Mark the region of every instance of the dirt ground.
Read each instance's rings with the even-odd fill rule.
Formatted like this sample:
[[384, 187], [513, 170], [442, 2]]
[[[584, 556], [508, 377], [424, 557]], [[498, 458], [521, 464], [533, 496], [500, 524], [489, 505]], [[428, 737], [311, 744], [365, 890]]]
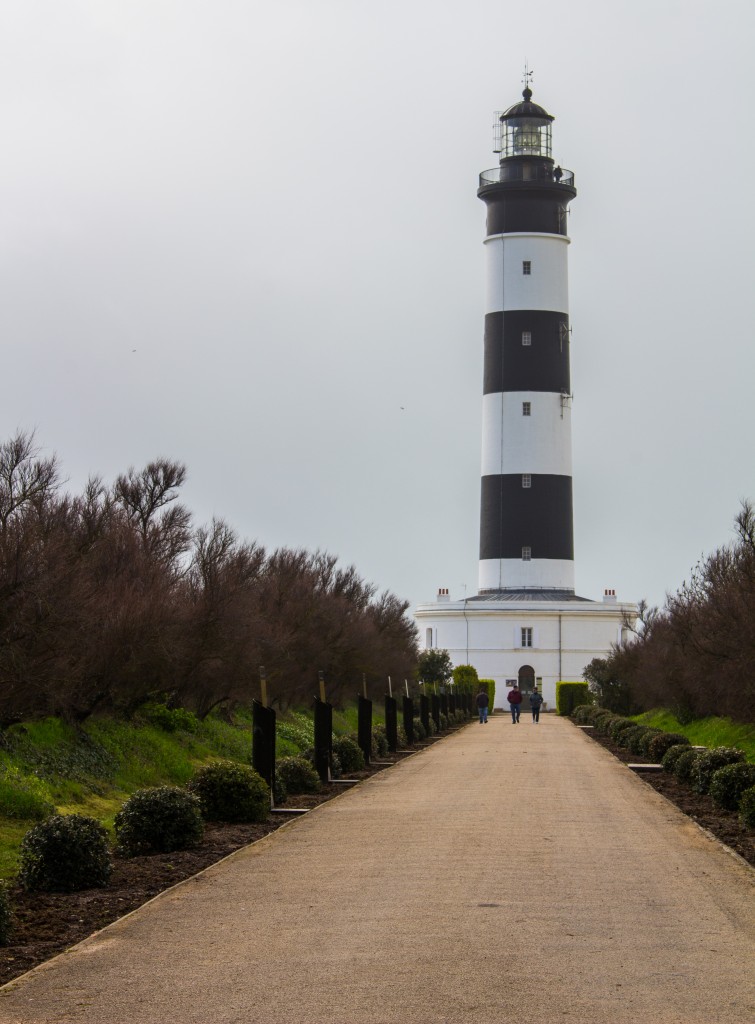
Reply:
[[[4, 984], [135, 909], [162, 891], [273, 831], [290, 818], [285, 815], [271, 815], [265, 823], [240, 825], [208, 824], [202, 842], [192, 850], [132, 858], [114, 857], [114, 872], [107, 887], [72, 893], [26, 893], [16, 886], [12, 894], [15, 910], [15, 926], [10, 945], [0, 948], [0, 984]], [[697, 794], [665, 772], [640, 777], [750, 863], [755, 865], [755, 835], [741, 824], [735, 814], [718, 809], [709, 797]], [[345, 786], [333, 784], [315, 796], [292, 797], [287, 806], [313, 807], [344, 791]], [[639, 762], [643, 760], [616, 747], [607, 739], [589, 734], [623, 762]], [[383, 768], [375, 767], [358, 775], [363, 779]], [[408, 755], [398, 754], [392, 760]]]

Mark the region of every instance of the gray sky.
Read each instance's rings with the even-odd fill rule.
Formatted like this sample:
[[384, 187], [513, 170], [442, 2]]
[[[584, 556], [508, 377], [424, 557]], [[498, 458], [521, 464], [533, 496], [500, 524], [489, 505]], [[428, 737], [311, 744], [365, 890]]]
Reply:
[[729, 540], [740, 497], [754, 497], [755, 355], [752, 324], [755, 151], [750, 111], [755, 95], [752, 0], [543, 1], [539, 3], [309, 0], [258, 3], [251, 0], [0, 0], [0, 319], [3, 345], [2, 436], [33, 428], [44, 447], [57, 451], [74, 490], [94, 471], [107, 477], [163, 454], [189, 466], [185, 499], [200, 523], [217, 514], [260, 544], [327, 548], [378, 584], [417, 604], [447, 585], [456, 598], [477, 591], [482, 370], [484, 205], [476, 198], [477, 174], [498, 163], [491, 146], [492, 112], [518, 101], [525, 57], [534, 71], [534, 99], [554, 114], [554, 156], [577, 175], [570, 230], [576, 591], [596, 599], [608, 585], [623, 599], [661, 601], [681, 584], [700, 555]]

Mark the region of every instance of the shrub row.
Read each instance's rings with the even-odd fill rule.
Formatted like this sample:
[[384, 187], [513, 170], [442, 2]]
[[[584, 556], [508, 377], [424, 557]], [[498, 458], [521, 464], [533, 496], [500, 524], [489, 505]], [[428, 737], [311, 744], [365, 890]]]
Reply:
[[[175, 851], [195, 846], [202, 837], [205, 819], [238, 822], [262, 821], [267, 817], [270, 805], [269, 788], [252, 768], [229, 761], [217, 761], [201, 768], [186, 788], [167, 786], [138, 790], [126, 801], [114, 820], [117, 849], [126, 856]], [[21, 843], [19, 881], [28, 890], [68, 892], [107, 884], [112, 868], [107, 832], [95, 819], [80, 814], [66, 815], [52, 814], [27, 832]], [[3, 910], [0, 898], [0, 937], [2, 933]]]
[[681, 781], [689, 784], [699, 793], [708, 794], [720, 808], [738, 812], [743, 823], [749, 827], [755, 827], [755, 765], [747, 762], [743, 751], [730, 747], [720, 747], [703, 750], [693, 749], [685, 736], [644, 726], [595, 705], [576, 707], [573, 717], [577, 723], [593, 725], [596, 733], [609, 737], [616, 745], [661, 764], [665, 771], [673, 774]]

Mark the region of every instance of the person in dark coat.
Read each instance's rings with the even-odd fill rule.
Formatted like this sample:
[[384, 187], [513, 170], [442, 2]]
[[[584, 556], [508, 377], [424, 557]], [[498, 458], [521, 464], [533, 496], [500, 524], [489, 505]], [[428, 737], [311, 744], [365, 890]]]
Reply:
[[540, 709], [543, 702], [543, 696], [535, 689], [530, 695], [529, 699], [531, 707], [533, 723], [539, 724], [539, 719]]
[[522, 698], [522, 694], [516, 682], [513, 687], [509, 692], [507, 696], [512, 716], [512, 724], [518, 724], [519, 722]]
[[476, 699], [476, 703], [478, 710], [480, 724], [487, 724], [487, 718], [489, 701], [487, 692], [485, 690], [481, 690]]

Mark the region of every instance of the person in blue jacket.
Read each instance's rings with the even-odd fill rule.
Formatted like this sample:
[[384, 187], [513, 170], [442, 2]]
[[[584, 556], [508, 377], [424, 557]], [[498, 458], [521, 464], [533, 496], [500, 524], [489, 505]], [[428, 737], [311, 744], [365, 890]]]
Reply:
[[489, 701], [487, 692], [485, 690], [481, 690], [476, 699], [476, 702], [478, 710], [480, 724], [487, 724], [487, 718]]
[[539, 719], [540, 709], [543, 702], [543, 697], [536, 689], [530, 694], [529, 699], [531, 707], [533, 723], [535, 724], [539, 724]]

